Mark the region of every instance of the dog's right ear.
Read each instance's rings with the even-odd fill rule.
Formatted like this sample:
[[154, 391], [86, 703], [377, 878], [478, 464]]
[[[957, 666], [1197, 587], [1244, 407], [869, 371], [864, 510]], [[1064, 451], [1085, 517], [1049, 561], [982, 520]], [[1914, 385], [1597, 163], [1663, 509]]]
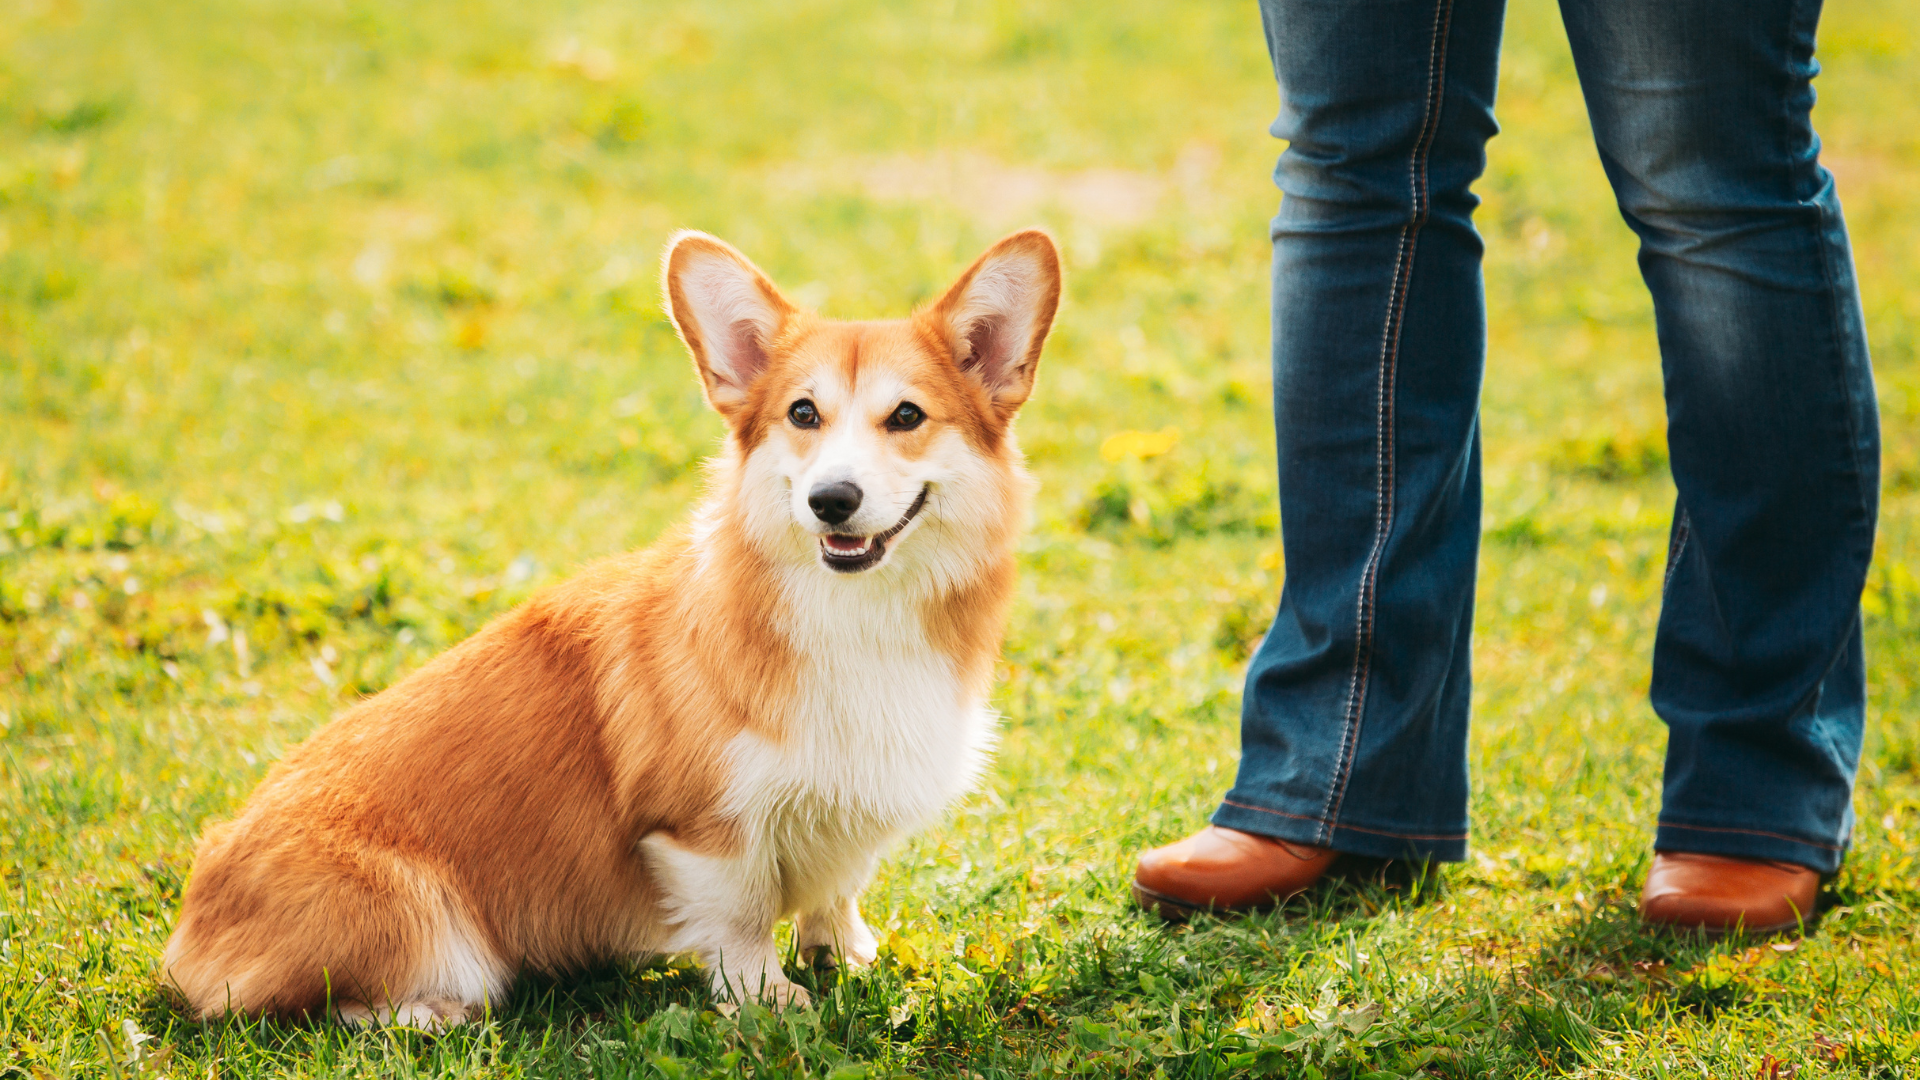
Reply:
[[750, 387], [765, 370], [773, 342], [798, 308], [785, 298], [771, 280], [736, 249], [716, 237], [689, 229], [673, 235], [663, 257], [663, 284], [670, 316], [702, 379], [706, 401], [728, 419], [745, 402]]

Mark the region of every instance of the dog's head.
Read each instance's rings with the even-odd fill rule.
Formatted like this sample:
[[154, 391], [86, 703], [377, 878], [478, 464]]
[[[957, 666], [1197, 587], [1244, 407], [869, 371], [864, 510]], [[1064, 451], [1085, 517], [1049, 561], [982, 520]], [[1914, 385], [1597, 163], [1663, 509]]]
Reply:
[[823, 319], [789, 301], [766, 275], [730, 245], [700, 232], [675, 235], [664, 256], [665, 298], [676, 328], [694, 360], [708, 402], [728, 424], [744, 527], [756, 546], [785, 562], [811, 562], [848, 576], [900, 561], [962, 573], [963, 566], [1003, 554], [1022, 510], [1027, 483], [1012, 441], [1011, 422], [1033, 388], [1037, 364], [1060, 297], [1060, 267], [1056, 248], [1046, 233], [1028, 229], [995, 243], [937, 299], [904, 321], [849, 323]]

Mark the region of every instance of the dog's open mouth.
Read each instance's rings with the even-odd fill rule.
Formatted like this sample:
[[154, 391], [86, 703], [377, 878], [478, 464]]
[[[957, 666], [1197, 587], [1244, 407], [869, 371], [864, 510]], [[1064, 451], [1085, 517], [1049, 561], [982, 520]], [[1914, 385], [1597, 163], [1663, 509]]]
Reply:
[[851, 573], [862, 571], [879, 563], [884, 556], [887, 542], [901, 533], [923, 508], [927, 500], [930, 486], [924, 484], [922, 490], [900, 520], [886, 531], [870, 536], [851, 536], [831, 533], [820, 536], [822, 558], [826, 565], [838, 572]]

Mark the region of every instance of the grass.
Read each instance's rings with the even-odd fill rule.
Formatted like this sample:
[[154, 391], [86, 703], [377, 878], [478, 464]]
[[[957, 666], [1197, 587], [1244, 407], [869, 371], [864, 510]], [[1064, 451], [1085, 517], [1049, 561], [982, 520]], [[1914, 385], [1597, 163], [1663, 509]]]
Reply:
[[[1239, 671], [1278, 591], [1264, 300], [1273, 90], [1251, 5], [955, 1], [695, 3], [21, 0], [0, 32], [0, 1076], [1081, 1076], [1920, 1076], [1920, 735], [1914, 674], [1920, 667], [1920, 207], [1920, 4], [1833, 5], [1823, 31], [1820, 123], [1854, 229], [1886, 425], [1888, 490], [1868, 613], [1873, 696], [1855, 845], [1816, 934], [1798, 943], [1704, 942], [1642, 932], [1632, 907], [1649, 852], [1664, 734], [1644, 701], [1671, 491], [1651, 312], [1594, 155], [1554, 8], [1516, 0], [1484, 210], [1493, 341], [1485, 398], [1488, 495], [1476, 666], [1474, 856], [1413, 885], [1357, 879], [1281, 915], [1168, 929], [1130, 911], [1124, 889], [1134, 853], [1199, 825], [1234, 772]], [[852, 979], [820, 973], [817, 1011], [720, 1016], [685, 966], [629, 964], [523, 987], [488, 1019], [447, 1036], [185, 1020], [153, 976], [200, 827], [235, 807], [274, 758], [347, 702], [380, 688], [582, 561], [646, 542], [688, 507], [718, 430], [656, 305], [652, 259], [673, 227], [726, 235], [829, 315], [892, 315], [925, 297], [1002, 229], [1034, 220], [1054, 227], [1069, 254], [1069, 298], [1021, 432], [1042, 486], [998, 693], [1007, 739], [987, 787], [888, 860], [863, 905], [884, 942], [881, 965]]]

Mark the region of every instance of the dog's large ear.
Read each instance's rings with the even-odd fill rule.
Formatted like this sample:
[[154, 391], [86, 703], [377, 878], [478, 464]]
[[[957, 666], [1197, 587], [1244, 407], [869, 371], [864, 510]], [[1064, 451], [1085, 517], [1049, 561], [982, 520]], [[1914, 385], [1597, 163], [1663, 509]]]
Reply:
[[1061, 288], [1060, 260], [1053, 239], [1043, 231], [1031, 229], [1013, 233], [993, 245], [937, 300], [921, 313], [935, 334], [947, 342], [957, 365], [985, 389], [1001, 419], [1010, 419], [1032, 392], [1039, 357], [1058, 305]]
[[691, 230], [675, 233], [663, 255], [663, 284], [673, 325], [695, 361], [709, 405], [728, 418], [746, 399], [749, 388], [767, 367], [770, 347], [798, 308], [785, 298], [769, 278], [733, 247], [711, 235]]

